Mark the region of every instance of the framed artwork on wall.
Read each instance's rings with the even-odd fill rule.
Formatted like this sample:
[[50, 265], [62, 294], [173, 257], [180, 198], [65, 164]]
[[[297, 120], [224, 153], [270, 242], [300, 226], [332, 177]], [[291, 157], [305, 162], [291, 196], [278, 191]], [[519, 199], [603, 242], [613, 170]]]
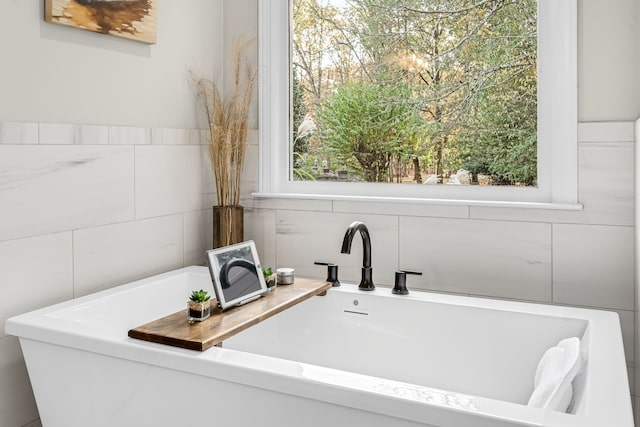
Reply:
[[149, 44], [156, 43], [157, 0], [45, 0], [45, 21], [115, 36]]

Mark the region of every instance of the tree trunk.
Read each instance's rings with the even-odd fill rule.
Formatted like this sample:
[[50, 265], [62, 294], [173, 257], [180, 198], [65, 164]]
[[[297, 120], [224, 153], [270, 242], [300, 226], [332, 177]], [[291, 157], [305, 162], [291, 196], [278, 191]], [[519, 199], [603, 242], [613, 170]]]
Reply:
[[440, 139], [437, 144], [436, 161], [436, 175], [441, 177], [444, 178], [443, 173], [443, 154], [444, 140]]
[[418, 157], [413, 158], [414, 172], [414, 179], [418, 184], [422, 184], [423, 182], [420, 167], [420, 163]]

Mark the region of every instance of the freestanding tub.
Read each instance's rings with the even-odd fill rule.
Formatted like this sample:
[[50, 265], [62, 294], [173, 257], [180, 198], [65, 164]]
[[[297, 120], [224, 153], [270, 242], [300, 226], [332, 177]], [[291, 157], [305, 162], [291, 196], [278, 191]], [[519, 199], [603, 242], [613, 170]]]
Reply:
[[[44, 427], [161, 426], [380, 426], [449, 426], [454, 427], [521, 426], [632, 427], [633, 423], [624, 353], [617, 314], [608, 312], [418, 292], [405, 296], [393, 296], [388, 288], [363, 293], [350, 284], [329, 290], [326, 296], [312, 298], [269, 319], [202, 353], [128, 338], [127, 330], [184, 308], [186, 297], [194, 289], [212, 289], [209, 274], [205, 267], [188, 267], [11, 318], [6, 322], [6, 332], [19, 337]], [[570, 414], [526, 407], [538, 361], [547, 349], [570, 336], [579, 336], [586, 365], [574, 382], [575, 398]]]

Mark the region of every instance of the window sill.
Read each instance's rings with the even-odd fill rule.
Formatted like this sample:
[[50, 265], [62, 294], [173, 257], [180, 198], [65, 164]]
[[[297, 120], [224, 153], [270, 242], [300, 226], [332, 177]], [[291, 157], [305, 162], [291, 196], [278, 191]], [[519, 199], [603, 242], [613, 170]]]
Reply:
[[251, 196], [258, 199], [285, 199], [318, 200], [357, 202], [371, 202], [397, 204], [415, 204], [434, 205], [488, 207], [497, 208], [510, 208], [537, 209], [561, 211], [583, 211], [583, 205], [578, 203], [573, 204], [565, 203], [533, 202], [500, 201], [478, 200], [438, 199], [395, 197], [352, 196], [316, 194], [276, 193], [254, 192]]

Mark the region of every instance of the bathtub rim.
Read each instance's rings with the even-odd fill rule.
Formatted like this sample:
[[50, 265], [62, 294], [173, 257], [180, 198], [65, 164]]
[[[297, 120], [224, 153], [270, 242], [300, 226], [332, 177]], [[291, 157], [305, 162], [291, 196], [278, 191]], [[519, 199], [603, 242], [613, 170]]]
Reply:
[[[5, 333], [23, 338], [138, 362], [144, 360], [153, 365], [191, 373], [203, 373], [214, 378], [274, 390], [274, 382], [279, 384], [275, 391], [391, 415], [390, 408], [382, 409], [388, 396], [374, 390], [361, 390], [337, 384], [310, 383], [295, 372], [306, 364], [223, 348], [213, 348], [201, 353], [137, 340], [124, 336], [119, 340], [96, 337], [69, 321], [49, 316], [50, 314], [107, 298], [184, 273], [208, 274], [206, 267], [191, 266], [161, 274], [10, 318], [5, 325]], [[587, 380], [589, 384], [588, 391], [584, 397], [587, 410], [585, 416], [546, 411], [514, 403], [473, 396], [483, 411], [475, 412], [440, 404], [426, 404], [405, 398], [395, 398], [397, 413], [392, 416], [419, 422], [427, 416], [457, 415], [463, 418], [470, 414], [529, 425], [552, 426], [598, 426], [611, 422], [610, 412], [601, 412], [589, 403], [598, 402], [598, 408], [617, 408], [622, 415], [631, 413], [630, 398], [624, 355], [617, 313], [579, 308], [416, 291], [411, 294], [412, 298], [431, 302], [572, 318], [588, 321], [588, 338], [587, 342], [589, 357]], [[619, 359], [621, 352], [623, 360], [606, 364], [609, 368], [606, 373], [593, 372], [592, 365], [604, 364], [603, 360]], [[355, 285], [344, 285], [328, 292], [347, 292], [362, 295]], [[371, 294], [378, 292], [384, 297], [401, 298], [407, 297], [392, 295], [389, 289], [381, 288]], [[469, 395], [422, 387], [428, 391], [443, 392], [462, 397]], [[344, 373], [330, 368], [316, 367], [328, 374]], [[619, 333], [610, 335], [605, 332], [613, 327]], [[597, 349], [593, 344], [594, 340], [602, 343]], [[348, 396], [349, 406], [344, 404]], [[353, 393], [360, 397], [354, 400]], [[359, 374], [345, 373], [351, 376]]]

